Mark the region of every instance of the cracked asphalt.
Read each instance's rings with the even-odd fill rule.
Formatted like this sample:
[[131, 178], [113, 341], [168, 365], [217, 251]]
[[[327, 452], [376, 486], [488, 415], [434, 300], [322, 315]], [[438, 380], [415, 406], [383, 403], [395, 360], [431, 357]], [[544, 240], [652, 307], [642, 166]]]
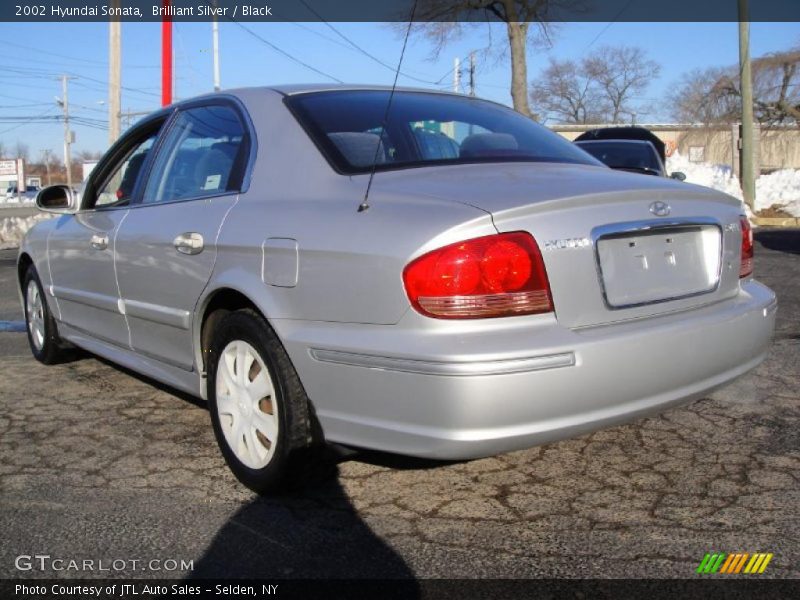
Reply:
[[[41, 367], [29, 354], [24, 333], [0, 333], [0, 532], [0, 577], [350, 577], [433, 578], [646, 577], [691, 578], [705, 552], [774, 552], [764, 577], [799, 578], [800, 569], [800, 231], [759, 230], [755, 276], [777, 291], [779, 304], [776, 338], [767, 361], [749, 375], [701, 400], [650, 418], [550, 445], [471, 462], [437, 463], [367, 452], [323, 462], [303, 487], [281, 497], [258, 498], [234, 481], [217, 449], [205, 405], [88, 355], [58, 367]], [[193, 570], [166, 571], [131, 563], [111, 573], [15, 569], [16, 556], [41, 553], [63, 559], [193, 561]], [[0, 252], [0, 319], [21, 319], [14, 284], [14, 252]]]

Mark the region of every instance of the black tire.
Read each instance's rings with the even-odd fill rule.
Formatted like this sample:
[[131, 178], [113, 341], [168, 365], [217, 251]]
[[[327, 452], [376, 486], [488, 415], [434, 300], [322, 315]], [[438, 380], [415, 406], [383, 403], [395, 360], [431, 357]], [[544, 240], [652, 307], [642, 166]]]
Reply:
[[[313, 444], [312, 426], [308, 399], [295, 370], [277, 336], [263, 317], [252, 309], [243, 309], [228, 314], [219, 322], [214, 331], [208, 359], [207, 394], [214, 433], [221, 451], [230, 469], [241, 483], [259, 494], [273, 493], [282, 489], [289, 483], [288, 472], [298, 466], [298, 460], [308, 461], [308, 450]], [[267, 368], [274, 392], [269, 398], [276, 405], [278, 427], [275, 447], [266, 465], [260, 468], [252, 468], [237, 457], [223, 431], [222, 417], [218, 409], [217, 386], [217, 376], [224, 350], [237, 341], [245, 342], [255, 350]], [[234, 417], [225, 425], [231, 430]], [[271, 409], [270, 417], [276, 410]]]
[[[33, 356], [42, 363], [50, 365], [59, 363], [68, 358], [67, 345], [59, 336], [56, 323], [48, 304], [46, 296], [35, 268], [32, 264], [27, 270], [23, 279], [22, 292], [24, 305], [27, 336]], [[29, 295], [28, 291], [30, 286], [36, 286], [41, 303], [40, 311], [33, 311], [29, 308]], [[41, 342], [34, 340], [34, 334], [31, 322], [34, 312], [39, 315], [39, 322], [43, 327]]]

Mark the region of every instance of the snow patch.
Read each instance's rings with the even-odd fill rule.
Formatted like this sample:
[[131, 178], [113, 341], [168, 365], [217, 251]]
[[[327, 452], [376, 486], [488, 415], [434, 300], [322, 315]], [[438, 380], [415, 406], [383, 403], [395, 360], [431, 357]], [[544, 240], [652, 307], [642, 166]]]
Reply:
[[29, 198], [22, 196], [8, 196], [0, 195], [0, 206], [33, 206], [35, 203], [35, 198]]
[[[800, 217], [800, 169], [783, 169], [757, 178], [755, 208], [757, 212], [775, 205], [795, 217]], [[676, 151], [667, 161], [667, 172], [679, 171], [685, 173], [687, 182], [709, 187], [723, 192], [742, 200], [742, 194], [738, 180], [729, 165], [691, 162]], [[753, 218], [748, 209], [748, 216]]]
[[15, 248], [19, 246], [26, 232], [38, 222], [54, 217], [50, 214], [41, 213], [32, 216], [24, 217], [10, 217], [0, 218], [0, 249]]

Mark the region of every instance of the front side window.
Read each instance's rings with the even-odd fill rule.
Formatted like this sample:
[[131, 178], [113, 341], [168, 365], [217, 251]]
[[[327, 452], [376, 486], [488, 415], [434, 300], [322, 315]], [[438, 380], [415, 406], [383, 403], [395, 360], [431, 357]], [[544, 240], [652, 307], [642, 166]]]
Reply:
[[130, 203], [138, 179], [146, 159], [158, 136], [158, 130], [147, 135], [143, 140], [133, 145], [132, 149], [128, 152], [125, 159], [115, 167], [105, 179], [103, 184], [95, 196], [88, 201], [84, 208], [106, 208], [116, 206], [124, 206]]
[[509, 108], [474, 98], [419, 92], [395, 92], [387, 118], [386, 111], [390, 92], [381, 90], [354, 90], [307, 93], [288, 97], [287, 103], [306, 130], [337, 169], [344, 173], [368, 172], [374, 164], [377, 170], [390, 168], [480, 162], [563, 162], [595, 165], [599, 164], [566, 140]]
[[240, 183], [239, 168], [244, 150], [245, 129], [235, 111], [230, 107], [219, 105], [211, 105], [184, 110], [178, 114], [166, 137], [161, 149], [155, 159], [148, 183], [141, 200], [144, 204], [166, 202], [219, 194], [238, 189]]

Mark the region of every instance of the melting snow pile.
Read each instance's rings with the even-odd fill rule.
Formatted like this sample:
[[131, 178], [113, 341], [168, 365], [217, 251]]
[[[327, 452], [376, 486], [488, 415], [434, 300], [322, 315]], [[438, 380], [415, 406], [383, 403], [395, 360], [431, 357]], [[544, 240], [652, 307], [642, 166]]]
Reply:
[[52, 216], [44, 213], [26, 217], [7, 217], [3, 218], [0, 212], [0, 249], [14, 248], [19, 246], [24, 234], [36, 223], [45, 219], [52, 218]]
[[[790, 169], [786, 169], [760, 176], [756, 181], [756, 200], [755, 207], [757, 211], [776, 206], [795, 217], [800, 217], [800, 170]], [[667, 159], [667, 172], [682, 171], [687, 177], [687, 182], [713, 188], [742, 199], [742, 195], [738, 180], [729, 166], [704, 163], [694, 163], [676, 152]]]

